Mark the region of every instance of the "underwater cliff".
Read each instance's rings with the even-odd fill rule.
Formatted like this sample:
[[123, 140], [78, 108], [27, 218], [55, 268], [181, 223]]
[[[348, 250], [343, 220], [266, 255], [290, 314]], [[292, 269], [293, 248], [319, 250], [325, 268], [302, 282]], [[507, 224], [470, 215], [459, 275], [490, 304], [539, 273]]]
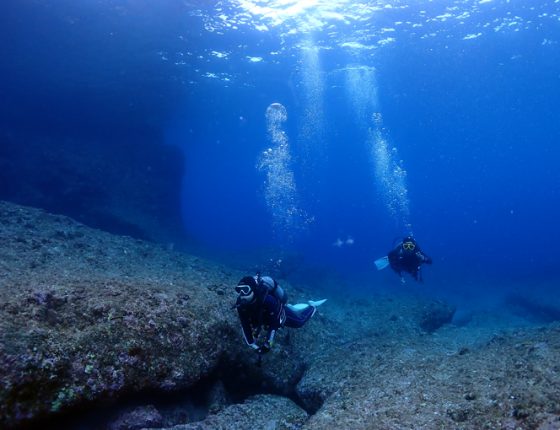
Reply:
[[158, 143], [157, 139], [149, 135], [137, 135], [135, 131], [124, 137], [120, 135], [99, 137], [70, 134], [60, 136], [45, 132], [16, 130], [12, 127], [4, 127], [0, 133], [0, 199], [44, 209], [52, 213], [70, 216], [89, 226], [114, 233], [162, 243], [180, 245], [185, 243], [186, 235], [181, 218], [180, 189], [184, 168], [184, 157], [178, 149]]

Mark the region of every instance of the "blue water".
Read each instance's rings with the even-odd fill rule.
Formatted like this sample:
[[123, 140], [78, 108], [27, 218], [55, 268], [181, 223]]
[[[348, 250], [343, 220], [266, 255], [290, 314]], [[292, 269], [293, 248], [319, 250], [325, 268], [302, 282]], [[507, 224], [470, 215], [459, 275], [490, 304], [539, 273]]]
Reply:
[[[290, 262], [286, 271], [333, 274], [355, 280], [355, 289], [400, 284], [391, 271], [376, 272], [372, 261], [388, 252], [395, 238], [412, 232], [435, 264], [425, 269], [423, 291], [450, 291], [484, 299], [499, 290], [557, 286], [560, 206], [560, 2], [519, 0], [346, 2], [342, 1], [137, 1], [133, 2], [8, 0], [1, 5], [0, 125], [4, 133], [17, 130], [62, 140], [71, 136], [77, 145], [89, 145], [97, 139], [143, 143], [145, 139], [179, 147], [184, 155], [184, 180], [168, 193], [175, 194], [189, 241], [184, 247], [250, 266], [266, 260]], [[271, 124], [266, 109], [275, 102], [283, 105], [288, 119]]]

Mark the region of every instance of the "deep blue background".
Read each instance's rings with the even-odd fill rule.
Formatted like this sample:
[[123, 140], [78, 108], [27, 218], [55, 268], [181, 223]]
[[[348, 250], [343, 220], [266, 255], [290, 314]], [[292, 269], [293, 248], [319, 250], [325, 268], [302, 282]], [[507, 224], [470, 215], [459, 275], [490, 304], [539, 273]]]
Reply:
[[[264, 32], [245, 27], [207, 32], [207, 20], [192, 11], [199, 8], [211, 18], [220, 14], [213, 3], [151, 2], [57, 2], [23, 0], [3, 2], [0, 28], [2, 45], [0, 123], [2, 129], [23, 128], [54, 136], [153, 136], [163, 143], [181, 146], [185, 155], [185, 178], [179, 191], [185, 225], [193, 241], [189, 248], [239, 262], [293, 256], [291, 265], [312, 265], [354, 276], [369, 286], [399, 282], [390, 272], [374, 272], [373, 260], [385, 254], [404, 229], [387, 211], [375, 181], [366, 143], [368, 124], [358, 121], [345, 91], [344, 68], [352, 64], [375, 67], [379, 110], [384, 118], [385, 136], [397, 150], [407, 172], [412, 230], [435, 264], [425, 270], [426, 286], [476, 293], [529, 282], [558, 285], [560, 162], [560, 34], [557, 3], [544, 2], [533, 9], [530, 1], [496, 2], [460, 23], [456, 20], [426, 21], [417, 32], [408, 29], [387, 33], [396, 40], [371, 52], [357, 54], [339, 46], [323, 32], [299, 37], [280, 36], [286, 26]], [[261, 152], [269, 146], [265, 118], [266, 107], [273, 102], [281, 102], [289, 112], [286, 126], [301, 207], [315, 220], [288, 242], [272, 232], [270, 212], [263, 199], [264, 174], [256, 168]], [[442, 5], [416, 4], [406, 9], [382, 11], [367, 28], [395, 27], [395, 21], [417, 20], [419, 16], [437, 16]], [[309, 108], [323, 113], [317, 142], [302, 137]], [[323, 90], [320, 98], [310, 103], [304, 82], [308, 73], [315, 73]], [[311, 39], [318, 48], [318, 66], [306, 64], [299, 43]], [[494, 32], [495, 19], [520, 16], [522, 24]], [[350, 246], [334, 247], [333, 241], [351, 236], [355, 242]], [[229, 52], [227, 59], [214, 56], [211, 51]], [[263, 56], [263, 62], [249, 62], [247, 56]], [[469, 41], [464, 36], [480, 32], [484, 35]], [[351, 37], [352, 25], [338, 30]], [[436, 37], [420, 37], [435, 31]]]

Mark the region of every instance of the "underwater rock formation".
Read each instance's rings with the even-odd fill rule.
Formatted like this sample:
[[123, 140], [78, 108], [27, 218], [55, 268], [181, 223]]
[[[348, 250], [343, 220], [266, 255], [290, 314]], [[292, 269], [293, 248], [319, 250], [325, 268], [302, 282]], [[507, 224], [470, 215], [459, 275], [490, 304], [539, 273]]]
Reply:
[[147, 405], [149, 406], [140, 407], [121, 415], [119, 419], [109, 425], [107, 430], [137, 430], [149, 427], [157, 427], [161, 428], [163, 424], [163, 418], [157, 409], [152, 405]]
[[[508, 335], [492, 336], [490, 330], [486, 333], [481, 332], [475, 344], [453, 346], [457, 339], [457, 330], [449, 329], [435, 337], [405, 337], [398, 341], [383, 340], [376, 342], [361, 341], [350, 344], [332, 353], [323, 363], [323, 368], [336, 369], [336, 379], [316, 367], [309, 369], [297, 389], [322, 393], [323, 404], [310, 418], [304, 428], [308, 430], [331, 428], [362, 429], [379, 428], [395, 429], [408, 428], [449, 428], [474, 429], [515, 428], [524, 429], [545, 428], [546, 423], [560, 422], [560, 397], [557, 361], [560, 356], [560, 328], [556, 326], [540, 331], [532, 329], [514, 331]], [[480, 345], [483, 338], [489, 339]]]
[[[533, 296], [518, 294], [511, 294], [505, 298], [506, 305], [510, 307], [514, 313], [527, 319], [540, 323], [549, 323], [551, 322], [560, 321], [560, 301], [553, 299], [549, 296], [540, 298]], [[554, 293], [551, 293], [552, 297], [556, 297]]]
[[[235, 379], [224, 377], [225, 383], [257, 381], [253, 392], [275, 392], [288, 393], [302, 374], [303, 365], [296, 355], [289, 360], [278, 354], [269, 354], [264, 368], [254, 366], [254, 356], [243, 344], [235, 311], [230, 308], [236, 298], [232, 287], [244, 275], [196, 257], [171, 252], [159, 246], [126, 237], [112, 235], [91, 229], [63, 216], [50, 215], [42, 211], [0, 202], [0, 420], [0, 426], [14, 426], [71, 410], [75, 406], [88, 404], [146, 390], [174, 391], [192, 387], [212, 374], [232, 375], [231, 366], [239, 372]], [[278, 336], [279, 344], [288, 347], [291, 338]]]
[[445, 324], [449, 323], [452, 321], [456, 308], [444, 302], [439, 301], [435, 301], [426, 305], [423, 310], [420, 318], [419, 325], [421, 329], [428, 333], [433, 333]]
[[[63, 216], [50, 215], [42, 211], [0, 202], [0, 428], [15, 429], [29, 426], [61, 428], [70, 415], [78, 421], [85, 412], [93, 413], [108, 403], [122, 410], [97, 426], [88, 428], [232, 428], [322, 429], [417, 428], [554, 428], [560, 416], [560, 328], [557, 323], [542, 327], [509, 328], [510, 319], [505, 320], [501, 330], [475, 313], [468, 325], [441, 324], [453, 318], [452, 305], [406, 294], [379, 293], [353, 298], [342, 285], [340, 297], [332, 297], [302, 329], [281, 329], [271, 352], [258, 364], [255, 354], [243, 343], [235, 310], [233, 285], [245, 274], [190, 255], [176, 253], [143, 241], [96, 231]], [[311, 290], [281, 282], [295, 302], [318, 298]], [[168, 408], [157, 403], [162, 397], [182, 404]], [[135, 396], [147, 397], [132, 408], [125, 400]], [[197, 410], [183, 405], [186, 397], [197, 400]], [[435, 321], [421, 328], [421, 321]]]
[[289, 430], [300, 428], [306, 421], [308, 417], [306, 412], [291, 401], [284, 397], [269, 395], [257, 395], [249, 398], [241, 404], [236, 404], [229, 406], [217, 413], [210, 415], [202, 421], [188, 424], [174, 426], [166, 430], [243, 430], [262, 429]]
[[50, 212], [70, 216], [89, 226], [117, 234], [152, 240], [162, 243], [175, 243], [186, 240], [181, 218], [180, 194], [184, 165], [182, 153], [178, 148], [161, 143], [148, 136], [139, 136], [132, 138], [106, 137], [91, 141], [75, 138], [45, 137], [40, 135], [19, 133], [11, 134], [5, 132], [0, 134], [0, 199], [42, 208]]

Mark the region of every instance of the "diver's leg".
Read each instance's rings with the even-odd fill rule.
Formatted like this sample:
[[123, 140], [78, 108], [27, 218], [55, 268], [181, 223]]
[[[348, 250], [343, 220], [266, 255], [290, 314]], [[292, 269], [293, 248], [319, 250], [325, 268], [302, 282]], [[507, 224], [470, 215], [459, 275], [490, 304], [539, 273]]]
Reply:
[[291, 328], [300, 328], [312, 317], [315, 312], [316, 308], [310, 305], [309, 306], [297, 312], [293, 310], [288, 306], [285, 308], [286, 316], [286, 321], [284, 325]]

